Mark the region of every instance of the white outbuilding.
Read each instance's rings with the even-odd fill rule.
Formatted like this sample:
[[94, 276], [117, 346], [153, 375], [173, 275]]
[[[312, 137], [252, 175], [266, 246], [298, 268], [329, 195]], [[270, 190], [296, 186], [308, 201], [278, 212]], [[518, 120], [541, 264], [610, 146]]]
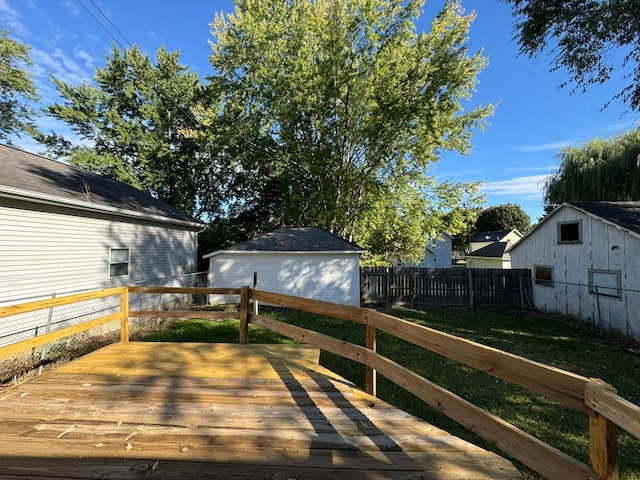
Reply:
[[533, 303], [537, 310], [550, 313], [557, 313], [578, 318], [603, 330], [613, 330], [640, 341], [640, 253], [640, 202], [602, 202], [566, 202], [549, 214], [530, 232], [510, 250], [512, 267], [532, 269], [533, 275]]
[[[360, 306], [360, 280], [359, 261], [363, 250], [357, 245], [342, 239], [320, 228], [312, 227], [282, 228], [223, 250], [215, 251], [204, 256], [209, 262], [209, 287], [237, 287], [254, 285], [254, 273], [257, 280], [257, 286], [261, 290], [356, 306]], [[215, 298], [215, 301], [227, 301], [227, 298]]]

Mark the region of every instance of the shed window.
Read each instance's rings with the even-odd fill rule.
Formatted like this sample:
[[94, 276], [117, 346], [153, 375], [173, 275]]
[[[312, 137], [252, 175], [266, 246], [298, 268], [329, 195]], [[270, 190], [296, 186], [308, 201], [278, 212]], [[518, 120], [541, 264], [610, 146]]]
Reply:
[[130, 249], [128, 248], [110, 248], [109, 253], [109, 278], [120, 277], [129, 275]]
[[581, 220], [575, 221], [558, 223], [558, 243], [582, 243], [581, 228]]
[[541, 265], [535, 265], [535, 284], [547, 286], [554, 286], [553, 279], [553, 266]]
[[591, 269], [588, 271], [589, 279], [589, 293], [605, 296], [621, 298], [621, 271], [616, 271]]

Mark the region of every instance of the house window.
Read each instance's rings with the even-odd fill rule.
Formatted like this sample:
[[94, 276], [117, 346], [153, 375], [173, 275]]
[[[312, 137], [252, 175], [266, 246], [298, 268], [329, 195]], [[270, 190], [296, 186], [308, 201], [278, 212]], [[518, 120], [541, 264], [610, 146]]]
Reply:
[[619, 271], [602, 270], [594, 269], [588, 269], [589, 281], [589, 293], [605, 296], [621, 298], [621, 272]]
[[553, 277], [553, 267], [545, 265], [535, 265], [535, 284], [547, 286], [554, 286]]
[[110, 248], [109, 253], [109, 278], [120, 277], [129, 275], [130, 249], [128, 248]]
[[559, 244], [582, 243], [581, 228], [581, 220], [576, 220], [578, 221], [563, 222], [557, 223], [558, 232], [558, 236], [557, 234]]

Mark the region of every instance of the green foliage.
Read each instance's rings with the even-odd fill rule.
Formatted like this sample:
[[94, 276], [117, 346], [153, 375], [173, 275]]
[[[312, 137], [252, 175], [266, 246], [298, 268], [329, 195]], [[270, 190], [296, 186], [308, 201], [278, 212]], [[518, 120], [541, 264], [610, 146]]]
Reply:
[[522, 233], [526, 233], [531, 227], [531, 220], [529, 216], [519, 205], [511, 204], [504, 204], [497, 206], [489, 207], [480, 213], [475, 224], [475, 234], [487, 231], [495, 231], [516, 229]]
[[582, 145], [563, 148], [559, 154], [560, 165], [544, 186], [544, 199], [547, 204], [560, 204], [566, 201], [640, 201], [640, 129], [623, 133], [611, 139], [594, 139]]
[[[211, 26], [215, 39], [211, 61], [216, 73], [211, 86], [223, 94], [222, 108], [203, 110], [203, 120], [219, 126], [238, 175], [233, 188], [235, 202], [228, 211], [243, 222], [242, 230], [253, 233], [279, 226], [318, 226], [372, 249], [372, 256], [411, 256], [417, 248], [423, 249], [426, 236], [461, 206], [457, 199], [478, 200], [472, 184], [438, 186], [428, 169], [448, 149], [468, 153], [472, 129], [483, 127], [485, 117], [492, 112], [493, 106], [466, 108], [479, 73], [486, 63], [481, 51], [469, 56], [467, 49], [467, 33], [473, 17], [464, 15], [458, 2], [447, 2], [427, 33], [416, 33], [414, 23], [421, 13], [422, 2], [341, 0], [337, 1], [267, 0], [259, 2], [237, 1], [235, 12], [225, 17], [219, 14]], [[431, 218], [437, 210], [440, 219]]]
[[0, 24], [0, 140], [10, 144], [10, 135], [20, 136], [21, 133], [26, 133], [32, 136], [36, 134], [36, 129], [33, 119], [37, 114], [29, 105], [29, 101], [36, 101], [38, 97], [32, 75], [27, 68], [33, 64], [30, 57], [30, 47], [11, 38], [8, 30], [3, 30]]
[[103, 68], [96, 69], [94, 79], [95, 85], [83, 84], [76, 86], [69, 85], [56, 78], [52, 80], [64, 101], [47, 107], [47, 113], [67, 123], [82, 142], [79, 146], [54, 133], [40, 138], [54, 156], [67, 157], [70, 163], [111, 178], [128, 183], [188, 213], [199, 215], [205, 210], [214, 210], [219, 207], [214, 170], [200, 152], [196, 141], [185, 135], [184, 130], [194, 126], [195, 120], [189, 109], [203, 98], [204, 90], [198, 76], [179, 64], [179, 52], [169, 52], [163, 47], [158, 50], [155, 63], [135, 46], [122, 53], [114, 45]]
[[[138, 341], [171, 342], [221, 343], [239, 343], [239, 324], [237, 320], [230, 319], [219, 321], [213, 321], [205, 319], [194, 319], [192, 320], [181, 320], [173, 322], [164, 329], [144, 335]], [[277, 335], [272, 332], [250, 325], [248, 338], [251, 343], [267, 343], [271, 344], [294, 343], [291, 339]]]
[[563, 86], [573, 81], [582, 92], [590, 85], [607, 82], [614, 74], [620, 79], [629, 79], [630, 83], [613, 97], [629, 105], [632, 110], [640, 110], [640, 3], [636, 0], [504, 0], [513, 5], [513, 12], [516, 19], [515, 27], [521, 52], [534, 57], [548, 48], [553, 57], [552, 70], [567, 70], [570, 78]]

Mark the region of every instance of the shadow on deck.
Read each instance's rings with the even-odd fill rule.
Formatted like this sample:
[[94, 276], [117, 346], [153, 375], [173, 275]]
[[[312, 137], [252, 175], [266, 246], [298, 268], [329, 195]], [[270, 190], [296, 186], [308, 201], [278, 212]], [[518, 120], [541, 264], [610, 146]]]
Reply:
[[66, 479], [197, 478], [324, 479], [518, 479], [523, 478], [509, 461], [449, 434], [358, 389], [354, 385], [318, 364], [319, 349], [306, 345], [260, 345], [169, 343], [115, 343], [0, 394], [0, 478]]

